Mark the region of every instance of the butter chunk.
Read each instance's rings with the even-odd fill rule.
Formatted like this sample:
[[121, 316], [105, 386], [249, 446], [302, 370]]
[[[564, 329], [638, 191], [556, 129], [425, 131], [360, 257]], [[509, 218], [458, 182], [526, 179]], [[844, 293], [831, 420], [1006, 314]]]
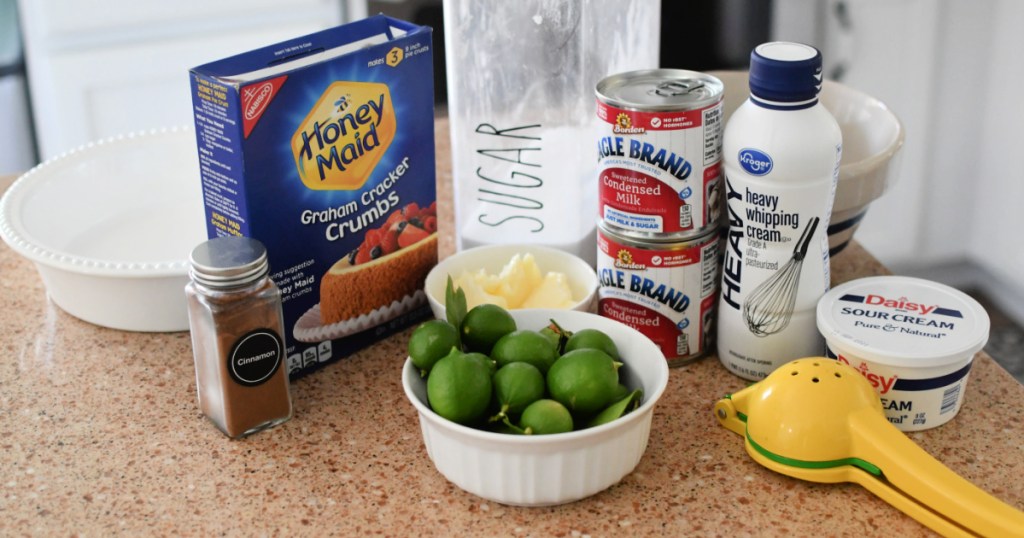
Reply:
[[515, 254], [496, 276], [489, 274], [484, 270], [466, 271], [454, 279], [454, 284], [465, 291], [468, 309], [486, 303], [495, 304], [506, 309], [529, 308], [571, 308], [575, 303], [571, 295], [568, 279], [563, 273], [557, 272], [542, 273], [532, 254]]
[[519, 307], [524, 308], [544, 308], [571, 309], [577, 302], [573, 300], [567, 278], [564, 274], [555, 272], [548, 272], [541, 283]]
[[480, 304], [488, 303], [495, 304], [506, 309], [510, 308], [506, 298], [494, 292], [500, 288], [497, 276], [488, 274], [482, 269], [476, 272], [465, 272], [453, 281], [454, 285], [464, 291], [467, 303], [467, 308], [472, 308]]
[[522, 256], [515, 254], [498, 276], [501, 286], [495, 293], [506, 298], [510, 308], [520, 308], [523, 303], [529, 296], [542, 282], [543, 278], [533, 256], [529, 254]]

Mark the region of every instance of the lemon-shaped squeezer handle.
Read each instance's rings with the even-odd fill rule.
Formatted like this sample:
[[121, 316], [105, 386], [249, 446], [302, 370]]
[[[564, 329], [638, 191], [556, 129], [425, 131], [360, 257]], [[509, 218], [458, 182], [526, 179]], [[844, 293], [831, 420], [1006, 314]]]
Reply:
[[[1024, 535], [1024, 514], [987, 493], [954, 472], [927, 453], [879, 414], [865, 411], [852, 412], [849, 418], [853, 444], [853, 456], [870, 462], [882, 470], [884, 479], [893, 486], [929, 508], [968, 529], [984, 536], [1002, 537]], [[906, 512], [905, 507], [895, 506]]]
[[716, 417], [724, 427], [744, 437], [746, 451], [758, 463], [777, 472], [801, 479], [825, 483], [852, 482], [860, 484], [879, 497], [918, 521], [947, 536], [956, 536], [974, 533], [989, 536], [1024, 536], [1024, 514], [983, 491], [949, 469], [918, 446], [886, 419], [877, 393], [861, 374], [851, 367], [823, 357], [808, 357], [785, 364], [764, 379], [717, 402], [714, 409]]

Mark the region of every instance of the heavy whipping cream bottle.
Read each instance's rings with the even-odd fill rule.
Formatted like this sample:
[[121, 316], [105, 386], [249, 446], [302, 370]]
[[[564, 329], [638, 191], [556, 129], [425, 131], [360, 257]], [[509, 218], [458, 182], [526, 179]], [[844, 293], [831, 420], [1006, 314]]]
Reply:
[[823, 355], [824, 342], [816, 327], [816, 303], [829, 288], [829, 257], [827, 229], [834, 197], [842, 145], [841, 133], [835, 118], [817, 101], [822, 82], [822, 58], [818, 49], [798, 43], [775, 42], [758, 45], [750, 55], [750, 98], [736, 110], [727, 124], [723, 142], [723, 156], [728, 226], [723, 261], [717, 344], [720, 361], [733, 373], [750, 380], [762, 379], [780, 365], [797, 358]]

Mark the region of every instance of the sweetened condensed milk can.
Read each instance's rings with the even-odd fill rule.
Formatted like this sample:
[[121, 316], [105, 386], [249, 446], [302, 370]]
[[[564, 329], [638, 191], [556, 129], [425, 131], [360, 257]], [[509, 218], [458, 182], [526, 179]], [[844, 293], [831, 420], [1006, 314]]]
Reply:
[[616, 74], [601, 80], [596, 87], [597, 113], [602, 128], [598, 140], [599, 216], [610, 230], [625, 236], [658, 241], [689, 238], [709, 233], [719, 225], [722, 213], [721, 157], [723, 84], [717, 78], [700, 72], [670, 69], [653, 69]]
[[657, 242], [635, 239], [617, 233], [605, 222], [599, 220], [597, 230], [597, 266], [600, 283], [598, 291], [598, 314], [617, 320], [636, 329], [657, 344], [668, 360], [669, 366], [680, 366], [704, 356], [713, 346], [715, 311], [718, 299], [720, 235], [715, 231], [686, 240]]

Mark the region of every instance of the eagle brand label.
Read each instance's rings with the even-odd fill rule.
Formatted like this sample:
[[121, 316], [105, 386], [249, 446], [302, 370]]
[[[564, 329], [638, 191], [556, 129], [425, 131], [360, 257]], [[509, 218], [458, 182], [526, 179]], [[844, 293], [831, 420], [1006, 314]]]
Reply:
[[[722, 111], [721, 92], [712, 92], [695, 106], [686, 106], [685, 100], [672, 110], [622, 100], [602, 99], [599, 86], [597, 113], [603, 127], [597, 145], [599, 168], [599, 216], [618, 233], [636, 238], [691, 237], [703, 234], [718, 226], [721, 216], [721, 169]], [[636, 85], [653, 85], [655, 98], [663, 92], [680, 91], [670, 76], [663, 81], [642, 79]], [[680, 93], [663, 93], [668, 99]], [[686, 82], [700, 81], [694, 77]]]
[[597, 262], [600, 281], [598, 311], [600, 315], [617, 320], [636, 329], [657, 344], [673, 367], [699, 359], [710, 349], [715, 332], [713, 327], [719, 276], [719, 236], [716, 231], [687, 242], [659, 243], [638, 241], [616, 234], [601, 222], [597, 235]]

